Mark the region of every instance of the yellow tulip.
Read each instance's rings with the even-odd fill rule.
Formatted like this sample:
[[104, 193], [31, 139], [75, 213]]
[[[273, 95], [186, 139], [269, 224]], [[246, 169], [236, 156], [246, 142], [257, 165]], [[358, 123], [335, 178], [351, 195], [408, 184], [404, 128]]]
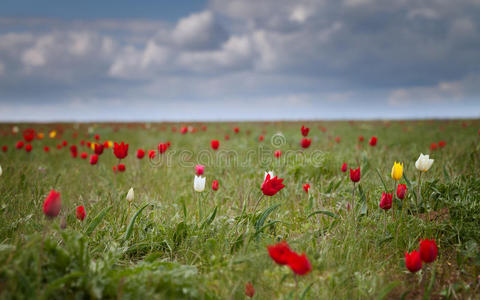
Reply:
[[112, 148], [113, 146], [113, 142], [109, 140], [108, 143], [108, 148]]
[[53, 139], [54, 138], [56, 137], [56, 132], [57, 131], [53, 130], [49, 133], [49, 137]]
[[400, 163], [394, 162], [391, 173], [391, 177], [396, 181], [400, 180], [402, 178], [403, 174], [403, 163]]

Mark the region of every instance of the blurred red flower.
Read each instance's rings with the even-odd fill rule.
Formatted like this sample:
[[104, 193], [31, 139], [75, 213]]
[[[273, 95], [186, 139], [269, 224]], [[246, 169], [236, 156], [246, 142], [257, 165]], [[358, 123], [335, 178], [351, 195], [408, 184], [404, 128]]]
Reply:
[[213, 180], [212, 185], [212, 190], [217, 191], [219, 187], [219, 183], [218, 180]]
[[425, 240], [420, 240], [420, 245], [419, 250], [421, 259], [426, 263], [430, 263], [434, 261], [437, 257], [438, 253], [438, 248], [434, 240], [424, 239]]
[[303, 148], [307, 148], [309, 147], [311, 143], [311, 139], [303, 138], [301, 141], [301, 145]]
[[398, 198], [403, 200], [407, 191], [407, 188], [405, 184], [398, 184], [397, 188], [397, 192], [396, 193]]
[[303, 136], [305, 137], [308, 136], [310, 128], [306, 127], [302, 125], [301, 130], [302, 137]]
[[114, 152], [115, 156], [119, 159], [121, 159], [125, 158], [128, 154], [128, 144], [124, 144], [123, 140], [120, 144], [119, 144], [115, 142], [114, 145]]
[[377, 141], [377, 137], [373, 136], [372, 136], [369, 142], [370, 146], [376, 146], [378, 139]]
[[145, 155], [145, 151], [143, 149], [139, 149], [138, 148], [137, 153], [136, 155], [138, 159], [142, 159], [144, 156]]
[[51, 218], [55, 217], [59, 214], [61, 207], [61, 202], [60, 193], [56, 192], [55, 190], [51, 190], [49, 194], [44, 201], [43, 206], [43, 211], [46, 216]]
[[342, 168], [341, 166], [341, 171], [344, 172], [346, 172], [348, 167], [347, 163], [343, 163]]
[[351, 181], [355, 183], [359, 181], [360, 181], [361, 174], [360, 169], [361, 168], [358, 168], [354, 170], [351, 167], [350, 169], [350, 177]]
[[85, 211], [84, 206], [78, 206], [77, 209], [77, 219], [81, 220], [82, 222], [86, 216], [86, 212]]
[[211, 147], [213, 150], [217, 150], [219, 147], [219, 141], [217, 140], [211, 140]]
[[90, 157], [90, 164], [92, 165], [96, 165], [98, 161], [98, 155], [96, 154], [92, 154]]
[[414, 249], [411, 253], [405, 252], [405, 264], [407, 268], [410, 272], [414, 273], [418, 271], [422, 268], [422, 262], [420, 257], [420, 253], [415, 250]]

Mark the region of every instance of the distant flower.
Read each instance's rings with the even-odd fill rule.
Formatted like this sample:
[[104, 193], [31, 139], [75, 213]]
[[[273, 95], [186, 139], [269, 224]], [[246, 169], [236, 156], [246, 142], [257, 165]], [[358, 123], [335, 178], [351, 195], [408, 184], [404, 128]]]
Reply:
[[95, 154], [100, 155], [103, 153], [104, 149], [104, 145], [102, 144], [95, 144], [97, 143], [93, 144], [94, 146], [94, 150]]
[[335, 139], [336, 143], [340, 143], [341, 142], [341, 138], [339, 136], [335, 137]]
[[234, 131], [237, 135], [239, 133], [239, 129], [240, 128], [236, 127], [235, 126]]
[[12, 128], [12, 132], [13, 134], [17, 134], [19, 131], [19, 130], [18, 126], [13, 126]]
[[284, 179], [278, 179], [277, 176], [276, 176], [272, 178], [271, 177], [268, 173], [261, 187], [261, 189], [264, 195], [268, 196], [272, 196], [274, 195], [283, 188], [286, 186], [282, 184], [283, 180]]
[[115, 142], [113, 150], [115, 155], [118, 159], [122, 159], [126, 157], [128, 154], [128, 147], [129, 145], [122, 142], [119, 144]]
[[43, 207], [43, 211], [46, 216], [52, 218], [56, 217], [59, 213], [61, 208], [61, 202], [60, 193], [56, 192], [55, 190], [51, 190], [49, 194], [44, 201]]
[[62, 143], [62, 146], [66, 147], [68, 144], [68, 142], [64, 140]]
[[396, 181], [400, 180], [402, 178], [403, 174], [403, 163], [400, 163], [394, 162], [394, 164], [391, 171], [391, 177]]
[[372, 136], [369, 142], [370, 146], [376, 146], [377, 142], [377, 137], [373, 136]]
[[78, 206], [77, 209], [77, 219], [78, 219], [82, 221], [83, 221], [86, 215], [86, 213], [84, 207], [85, 206]]
[[264, 136], [262, 135], [259, 136], [259, 141], [262, 142], [260, 141], [264, 141]]
[[47, 146], [44, 147], [44, 152], [49, 152], [50, 150], [51, 149]]
[[419, 250], [421, 259], [426, 263], [430, 263], [434, 261], [437, 257], [438, 253], [438, 249], [436, 244], [434, 240], [425, 239], [420, 241], [420, 245]]
[[180, 129], [181, 134], [186, 134], [188, 132], [188, 128], [184, 126], [185, 127], [181, 127], [181, 131]]
[[311, 143], [311, 139], [303, 138], [301, 141], [301, 145], [303, 148], [307, 148], [309, 147]]
[[142, 159], [144, 157], [145, 153], [146, 152], [142, 149], [138, 149], [137, 152], [136, 156], [138, 159]]
[[203, 175], [204, 173], [205, 166], [203, 165], [198, 164], [198, 165], [195, 166], [195, 170], [197, 175]]
[[126, 170], [126, 166], [124, 164], [120, 163], [119, 165], [118, 163], [118, 171], [120, 172], [124, 172]]
[[286, 265], [288, 262], [288, 258], [291, 252], [292, 252], [288, 244], [284, 241], [281, 242], [274, 245], [267, 246], [267, 249], [271, 258], [278, 264], [281, 265]]
[[255, 290], [252, 283], [251, 282], [247, 282], [245, 285], [245, 295], [248, 297], [252, 298], [254, 296], [255, 292]]
[[303, 136], [305, 137], [308, 136], [310, 128], [309, 130], [309, 128], [302, 125], [301, 130], [302, 137]]
[[303, 185], [303, 188], [306, 193], [308, 193], [309, 189], [310, 189], [310, 185], [307, 183]]
[[389, 210], [392, 206], [392, 201], [393, 193], [390, 194], [383, 192], [382, 195], [379, 206], [380, 206], [381, 209], [385, 210]]
[[98, 141], [99, 139], [100, 141], [100, 136], [97, 134], [95, 134], [94, 137], [94, 139]]
[[25, 146], [25, 150], [27, 153], [31, 152], [33, 148], [31, 144], [26, 144]]
[[205, 177], [195, 175], [194, 182], [194, 189], [196, 192], [200, 192], [204, 191], [205, 187], [205, 183], [206, 179]]
[[115, 174], [117, 171], [117, 166], [115, 165], [113, 167], [112, 165], [112, 170]]
[[430, 146], [430, 150], [433, 151], [437, 149], [438, 147], [439, 146], [435, 143], [432, 143]]
[[345, 173], [346, 172], [348, 167], [347, 163], [343, 163], [342, 168], [341, 166], [341, 171]]
[[212, 190], [217, 191], [219, 187], [219, 183], [218, 180], [213, 180], [212, 185]]
[[288, 255], [287, 262], [288, 265], [295, 274], [300, 275], [304, 275], [308, 274], [311, 270], [312, 268], [310, 263], [304, 252], [301, 256], [292, 250]]
[[55, 138], [57, 133], [55, 130], [51, 130], [53, 131], [50, 131], [49, 136], [51, 139]]
[[32, 142], [35, 137], [35, 130], [31, 128], [30, 128], [23, 130], [23, 135], [24, 139], [27, 143]]
[[280, 158], [282, 154], [282, 151], [280, 150], [276, 150], [274, 151], [274, 155], [276, 158]]
[[358, 138], [359, 143], [360, 142], [363, 142], [364, 140], [364, 136], [360, 135]]
[[396, 193], [398, 198], [402, 200], [403, 200], [407, 191], [407, 188], [405, 184], [398, 184], [397, 188], [397, 192]]
[[443, 141], [439, 141], [438, 144], [439, 147], [442, 148], [446, 146], [446, 142], [442, 140]]
[[77, 146], [75, 145], [71, 145], [70, 148], [70, 152], [72, 157], [75, 158], [76, 158], [78, 153]]
[[129, 189], [127, 194], [126, 196], [126, 200], [130, 202], [134, 200], [134, 191], [133, 187]]
[[434, 160], [429, 158], [429, 155], [423, 155], [423, 153], [421, 153], [415, 164], [415, 167], [420, 171], [427, 172], [431, 167], [434, 161]]
[[217, 150], [219, 147], [219, 141], [217, 140], [212, 140], [211, 143], [211, 147], [213, 150]]
[[161, 154], [165, 153], [168, 148], [167, 144], [163, 143], [160, 143], [158, 146], [158, 150], [159, 154]]
[[420, 253], [415, 250], [414, 249], [411, 253], [405, 252], [405, 264], [407, 268], [410, 272], [414, 273], [418, 271], [422, 268], [422, 262], [420, 257]]
[[80, 155], [80, 156], [82, 159], [86, 159], [88, 155], [87, 154], [86, 152], [82, 152]]
[[37, 139], [41, 139], [40, 140], [44, 138], [44, 133], [43, 132], [39, 132], [37, 135]]
[[98, 161], [98, 155], [96, 154], [92, 154], [90, 157], [90, 164], [92, 165], [96, 165]]
[[355, 183], [359, 181], [360, 181], [361, 174], [360, 169], [361, 168], [358, 168], [354, 170], [351, 167], [350, 169], [350, 177], [351, 181]]
[[151, 159], [155, 158], [156, 154], [156, 151], [154, 150], [149, 150], [148, 153], [149, 158]]
[[2, 150], [3, 152], [7, 152], [8, 150], [8, 146], [4, 145], [3, 147], [2, 145]]
[[230, 138], [228, 134], [224, 136], [225, 141], [226, 140], [230, 140], [228, 139]]
[[24, 144], [24, 142], [22, 141], [18, 141], [16, 144], [16, 148], [19, 149], [23, 148]]

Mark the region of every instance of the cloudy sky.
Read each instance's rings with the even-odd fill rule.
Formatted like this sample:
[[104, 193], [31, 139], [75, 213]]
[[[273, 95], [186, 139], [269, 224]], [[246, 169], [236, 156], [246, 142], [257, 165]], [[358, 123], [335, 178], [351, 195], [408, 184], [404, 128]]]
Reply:
[[295, 0], [218, 0], [76, 1], [54, 0], [2, 0], [0, 12], [0, 121], [27, 120], [47, 121], [58, 120], [246, 120], [269, 119], [344, 119], [459, 117], [480, 117], [480, 0]]

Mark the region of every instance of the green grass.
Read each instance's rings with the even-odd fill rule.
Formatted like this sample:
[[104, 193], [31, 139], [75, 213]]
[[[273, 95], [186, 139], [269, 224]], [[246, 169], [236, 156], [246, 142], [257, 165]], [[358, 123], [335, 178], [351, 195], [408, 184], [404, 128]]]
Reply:
[[[76, 130], [73, 124], [19, 125], [21, 130], [30, 127], [47, 134], [52, 128], [64, 133], [62, 137], [32, 141], [33, 150], [30, 154], [13, 147], [22, 134], [2, 136], [0, 146], [9, 145], [8, 153], [0, 152], [0, 164], [4, 171], [0, 179], [0, 297], [6, 299], [40, 298], [51, 299], [119, 298], [128, 299], [244, 299], [245, 284], [250, 281], [255, 286], [255, 299], [374, 299], [439, 297], [475, 299], [480, 292], [478, 277], [480, 273], [480, 153], [479, 120], [468, 120], [465, 127], [461, 121], [256, 123], [209, 123], [207, 131], [200, 130], [201, 124], [190, 124], [199, 131], [183, 135], [170, 130], [171, 124], [80, 124]], [[108, 148], [93, 167], [85, 160], [70, 157], [68, 147], [58, 150], [55, 146], [65, 140], [90, 154], [90, 150], [79, 145], [81, 139], [93, 141], [93, 134], [100, 134], [101, 140], [124, 141], [130, 144], [125, 173], [114, 174], [111, 167], [119, 162]], [[378, 206], [384, 186], [391, 191], [393, 186], [390, 171], [394, 161], [404, 162], [404, 176], [400, 182], [408, 185], [405, 216], [401, 218], [399, 209], [394, 220], [391, 209], [387, 214], [387, 234], [383, 232], [384, 212]], [[289, 268], [276, 265], [267, 254], [266, 246], [285, 239], [295, 251], [306, 253], [313, 267], [312, 273], [298, 278], [298, 287]], [[434, 238], [439, 246], [439, 259], [416, 274], [409, 273], [404, 266], [404, 253], [418, 248], [418, 238]], [[256, 211], [254, 207], [261, 194], [260, 188], [265, 170], [272, 170], [284, 180], [285, 188], [272, 197], [263, 197]], [[61, 192], [62, 208], [59, 217], [49, 221], [42, 213], [43, 200], [51, 189]], [[414, 165], [421, 151], [435, 159], [432, 168], [422, 176], [420, 210], [415, 208], [418, 174]], [[352, 198], [352, 185], [347, 174], [340, 171], [343, 161], [351, 167], [361, 166], [362, 176], [355, 193], [355, 220], [345, 208]], [[158, 143], [167, 141], [173, 144], [161, 160], [136, 159], [137, 148], [156, 149]], [[193, 189], [194, 167], [198, 163], [204, 164], [207, 181], [205, 191], [197, 194]], [[312, 146], [304, 151], [299, 147], [301, 124], [311, 127]], [[83, 222], [76, 219], [77, 205], [84, 205], [88, 216]], [[445, 148], [429, 151], [430, 142], [447, 141]], [[128, 203], [125, 198], [130, 186], [135, 189], [135, 201]], [[219, 153], [210, 149], [210, 139], [220, 139]], [[379, 137], [377, 147], [370, 147], [367, 142], [372, 135]], [[438, 217], [428, 222], [424, 206]], [[210, 190], [214, 178], [221, 184], [217, 192]], [[312, 185], [308, 195], [301, 189], [304, 182]], [[277, 148], [284, 152], [279, 160], [272, 155]], [[9, 133], [12, 125], [2, 124], [0, 130]], [[235, 125], [241, 129], [239, 135], [232, 132]], [[51, 147], [50, 154], [43, 151], [45, 144]], [[257, 140], [263, 131], [265, 136], [263, 143]], [[358, 135], [366, 137], [363, 143], [358, 142]]]

